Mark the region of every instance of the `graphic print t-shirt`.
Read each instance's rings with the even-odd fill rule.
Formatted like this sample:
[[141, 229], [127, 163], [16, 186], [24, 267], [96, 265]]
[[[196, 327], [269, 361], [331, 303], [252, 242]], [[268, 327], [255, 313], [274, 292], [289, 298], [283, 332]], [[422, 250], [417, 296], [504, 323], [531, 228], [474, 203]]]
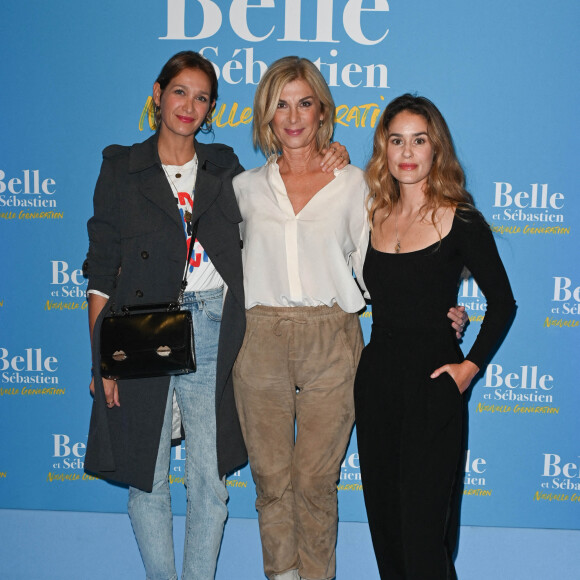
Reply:
[[[194, 194], [197, 168], [197, 155], [190, 161], [183, 166], [163, 165], [170, 185], [175, 196], [184, 227], [188, 249], [191, 242], [192, 227], [191, 218], [195, 196]], [[188, 269], [187, 282], [187, 291], [196, 291], [209, 290], [221, 287], [225, 283], [215, 268], [198, 240], [195, 241]]]

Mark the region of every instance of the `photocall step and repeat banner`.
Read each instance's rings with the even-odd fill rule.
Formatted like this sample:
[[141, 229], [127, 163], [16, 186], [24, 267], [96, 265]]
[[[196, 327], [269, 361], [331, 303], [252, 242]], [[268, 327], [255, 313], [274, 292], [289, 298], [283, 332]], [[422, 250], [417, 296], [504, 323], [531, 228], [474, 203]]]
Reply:
[[[161, 0], [80, 2], [34, 0], [3, 6], [1, 16], [3, 123], [0, 168], [1, 269], [0, 302], [0, 508], [125, 512], [127, 490], [86, 475], [83, 468], [90, 411], [90, 362], [85, 279], [80, 271], [88, 246], [86, 223], [92, 214], [92, 197], [101, 162], [101, 150], [110, 143], [131, 144], [152, 135], [147, 107], [154, 80], [169, 56], [184, 49], [200, 51], [213, 62], [219, 77], [219, 98], [214, 117], [214, 132], [199, 139], [231, 144], [247, 169], [265, 162], [251, 144], [252, 103], [256, 85], [270, 62], [293, 53], [313, 60], [327, 80], [337, 105], [335, 138], [347, 146], [353, 163], [363, 168], [371, 155], [373, 131], [387, 102], [406, 91], [427, 96], [437, 104], [449, 123], [473, 196], [492, 227], [519, 306], [512, 328], [469, 394], [469, 438], [465, 464], [462, 523], [468, 525], [580, 529], [580, 351], [580, 310], [578, 134], [579, 44], [576, 28], [580, 11], [574, 2], [529, 0], [473, 2], [458, 0]], [[340, 519], [366, 522], [355, 431], [342, 466], [338, 486]], [[231, 517], [255, 517], [253, 481], [247, 466], [228, 477]], [[474, 279], [459, 285], [458, 302], [465, 305], [471, 318], [462, 347], [468, 351], [485, 316], [486, 302]], [[184, 514], [185, 496], [183, 482], [186, 451], [184, 446], [173, 449], [170, 477], [175, 513]], [[366, 341], [371, 333], [372, 306], [360, 315]]]

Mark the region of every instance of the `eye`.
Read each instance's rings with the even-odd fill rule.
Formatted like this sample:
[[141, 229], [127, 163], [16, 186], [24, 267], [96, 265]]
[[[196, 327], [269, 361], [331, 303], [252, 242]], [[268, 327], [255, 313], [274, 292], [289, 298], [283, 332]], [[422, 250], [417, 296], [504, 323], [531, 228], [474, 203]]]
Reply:
[[310, 101], [302, 101], [301, 104], [302, 107], [310, 107], [312, 106], [312, 102]]
[[394, 137], [396, 138], [393, 138], [389, 141], [394, 145], [399, 145], [403, 142], [402, 141], [400, 138]]
[[281, 101], [279, 101], [276, 108], [281, 109], [286, 107], [286, 103]]
[[418, 137], [415, 142], [417, 143], [415, 144], [421, 145], [426, 143], [426, 139], [423, 137]]
[[207, 97], [201, 95], [197, 97], [197, 100], [204, 103], [208, 101]]
[[184, 89], [178, 88], [174, 90], [174, 93], [180, 95], [181, 95], [185, 94], [183, 90]]

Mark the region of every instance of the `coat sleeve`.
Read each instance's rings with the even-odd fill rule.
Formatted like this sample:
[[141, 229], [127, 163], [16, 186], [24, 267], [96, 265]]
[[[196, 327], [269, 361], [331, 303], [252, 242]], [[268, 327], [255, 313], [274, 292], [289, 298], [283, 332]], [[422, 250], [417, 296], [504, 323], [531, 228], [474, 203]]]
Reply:
[[114, 289], [121, 261], [120, 205], [119, 196], [119, 187], [117, 171], [116, 154], [119, 150], [114, 146], [104, 150], [102, 166], [95, 189], [93, 201], [94, 213], [87, 225], [89, 240], [89, 249], [83, 268], [88, 279], [88, 290], [96, 290], [110, 296]]

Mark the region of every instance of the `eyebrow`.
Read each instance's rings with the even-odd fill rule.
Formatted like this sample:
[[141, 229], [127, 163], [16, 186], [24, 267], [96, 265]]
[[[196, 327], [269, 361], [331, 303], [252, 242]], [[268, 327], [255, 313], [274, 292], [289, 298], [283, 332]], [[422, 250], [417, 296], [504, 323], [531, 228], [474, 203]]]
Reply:
[[[180, 84], [176, 84], [172, 87], [175, 88], [190, 88], [186, 85]], [[198, 91], [202, 94], [206, 95], [210, 95], [210, 93], [202, 89], [202, 90]]]
[[[414, 133], [413, 136], [427, 135], [428, 137], [428, 133], [423, 131], [422, 132]], [[389, 137], [394, 136], [402, 137], [403, 135], [404, 134], [396, 133], [391, 133], [390, 132]]]
[[[316, 97], [312, 96], [307, 96], [302, 98], [301, 99], [300, 97], [299, 102], [302, 102], [309, 99], [313, 99]], [[278, 101], [281, 102], [286, 103], [287, 101], [281, 98], [280, 97]]]

